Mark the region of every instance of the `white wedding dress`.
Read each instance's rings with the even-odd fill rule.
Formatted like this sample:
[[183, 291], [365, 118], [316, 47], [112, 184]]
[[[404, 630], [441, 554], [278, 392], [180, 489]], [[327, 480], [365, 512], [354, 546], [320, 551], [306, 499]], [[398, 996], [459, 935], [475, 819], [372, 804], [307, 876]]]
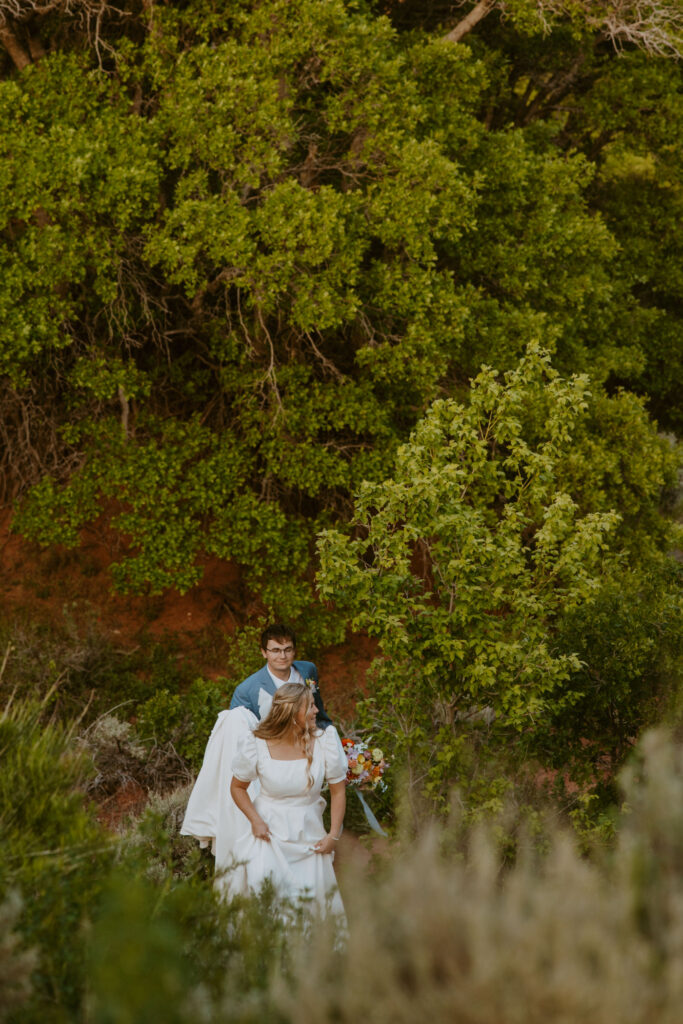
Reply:
[[[307, 789], [306, 759], [287, 761], [272, 759], [266, 741], [252, 735], [259, 721], [244, 707], [220, 713], [208, 743], [202, 767], [189, 800], [181, 834], [196, 836], [202, 845], [211, 844], [216, 860], [216, 885], [226, 897], [258, 891], [269, 878], [277, 893], [295, 903], [304, 900], [313, 910], [343, 916], [344, 912], [333, 869], [333, 854], [317, 854], [312, 847], [326, 835], [322, 817], [325, 801], [321, 794], [322, 784], [341, 782], [346, 778], [347, 760], [336, 729], [330, 726], [316, 737], [311, 768], [313, 784]], [[270, 842], [254, 838], [249, 822], [232, 800], [229, 789], [232, 774], [251, 783], [248, 792], [259, 814], [268, 825], [271, 837]]]
[[337, 783], [346, 780], [347, 760], [336, 729], [330, 726], [315, 739], [311, 767], [312, 785], [307, 788], [307, 762], [305, 758], [294, 760], [280, 760], [272, 758], [266, 740], [255, 737], [252, 732], [242, 738], [232, 765], [233, 774], [242, 781], [259, 781], [260, 789], [253, 801], [258, 813], [268, 826], [271, 838], [269, 842], [254, 837], [250, 828], [237, 840], [234, 853], [242, 876], [236, 882], [245, 891], [258, 891], [269, 878], [277, 893], [296, 903], [309, 901], [313, 910], [340, 915], [344, 913], [333, 868], [333, 854], [317, 854], [313, 846], [327, 834], [322, 820], [325, 802], [320, 792], [324, 782]]

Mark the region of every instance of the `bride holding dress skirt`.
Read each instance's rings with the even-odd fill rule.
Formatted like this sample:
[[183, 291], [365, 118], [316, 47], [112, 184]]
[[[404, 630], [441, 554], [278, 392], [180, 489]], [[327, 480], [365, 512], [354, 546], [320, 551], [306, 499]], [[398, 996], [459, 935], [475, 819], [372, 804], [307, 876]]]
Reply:
[[[302, 900], [317, 912], [344, 915], [333, 867], [334, 850], [342, 828], [345, 805], [347, 760], [336, 729], [330, 725], [322, 732], [315, 724], [316, 708], [310, 688], [304, 684], [286, 683], [276, 691], [270, 711], [260, 723], [250, 711], [241, 707], [220, 714], [208, 743], [203, 764], [188, 805], [181, 833], [197, 837], [204, 846], [211, 843], [216, 859], [216, 884], [227, 897], [258, 891], [269, 879], [277, 894], [296, 903]], [[322, 820], [325, 801], [320, 792], [325, 782], [329, 784], [331, 800], [331, 829], [327, 833]]]

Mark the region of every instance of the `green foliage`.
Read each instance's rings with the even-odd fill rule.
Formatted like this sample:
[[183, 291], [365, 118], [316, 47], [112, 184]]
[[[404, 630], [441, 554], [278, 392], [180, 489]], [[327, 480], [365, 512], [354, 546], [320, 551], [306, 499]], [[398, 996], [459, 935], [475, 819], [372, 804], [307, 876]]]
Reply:
[[[35, 482], [20, 507], [15, 526], [42, 544], [78, 545], [82, 527], [103, 515], [123, 542], [112, 576], [119, 589], [153, 594], [196, 585], [204, 555], [233, 560], [267, 615], [308, 621], [316, 642], [337, 640], [340, 622], [314, 606], [312, 562], [317, 531], [343, 519], [362, 480], [382, 480], [399, 445], [437, 395], [454, 391], [484, 362], [501, 370], [515, 366], [530, 337], [542, 336], [554, 344], [556, 364], [565, 373], [590, 371], [596, 381], [618, 374], [636, 387], [656, 391], [653, 375], [672, 345], [679, 312], [673, 283], [664, 288], [661, 261], [643, 235], [634, 232], [630, 191], [611, 187], [633, 154], [655, 169], [657, 202], [647, 234], [661, 215], [673, 240], [680, 192], [661, 115], [641, 116], [632, 83], [642, 83], [654, 110], [665, 95], [668, 123], [678, 123], [680, 107], [672, 73], [634, 58], [619, 63], [591, 50], [594, 30], [559, 31], [546, 41], [527, 3], [514, 4], [509, 23], [469, 50], [420, 31], [403, 35], [370, 7], [312, 0], [271, 0], [215, 11], [208, 5], [163, 4], [147, 22], [107, 22], [108, 60], [94, 68], [65, 41], [36, 68], [0, 83], [0, 181], [6, 185], [0, 212], [1, 307], [6, 327], [2, 359], [23, 409], [36, 388], [51, 395], [50, 458], [11, 463], [21, 482]], [[584, 75], [568, 116], [541, 101], [576, 62]], [[612, 104], [610, 147], [596, 164], [591, 148], [600, 120]]]
[[3, 676], [3, 685], [21, 698], [46, 698], [51, 712], [63, 721], [82, 715], [87, 722], [122, 705], [131, 714], [136, 706], [162, 687], [179, 690], [190, 684], [194, 671], [190, 656], [179, 658], [177, 644], [170, 636], [162, 642], [143, 636], [138, 647], [129, 652], [114, 647], [111, 636], [96, 619], [94, 609], [85, 604], [73, 602], [62, 605], [61, 614], [49, 622], [42, 622], [36, 617], [8, 615], [0, 620], [0, 648], [7, 656]]
[[532, 345], [525, 357], [503, 380], [486, 367], [472, 384], [467, 407], [450, 400], [436, 402], [397, 456], [393, 476], [379, 484], [365, 484], [358, 494], [352, 537], [333, 530], [321, 534], [319, 584], [323, 597], [334, 597], [351, 613], [353, 626], [378, 638], [382, 654], [375, 667], [376, 686], [364, 709], [369, 720], [380, 729], [379, 742], [428, 767], [429, 788], [437, 795], [462, 772], [470, 719], [482, 721], [509, 739], [571, 708], [578, 695], [564, 684], [580, 667], [574, 650], [561, 651], [554, 642], [557, 620], [582, 606], [598, 589], [604, 550], [619, 519], [614, 512], [582, 510], [563, 488], [562, 465], [573, 446], [573, 435], [589, 404], [586, 378], [561, 379], [545, 355]]
[[270, 1012], [277, 1021], [267, 991], [274, 972], [287, 967], [287, 934], [280, 916], [281, 905], [267, 886], [259, 896], [224, 903], [213, 887], [213, 859], [208, 851], [200, 851], [195, 841], [179, 834], [190, 788], [186, 786], [163, 796], [153, 795], [142, 818], [122, 837], [117, 865], [104, 882], [102, 895], [93, 911], [87, 934], [87, 986], [83, 1004], [93, 1020], [102, 1022], [164, 1020], [183, 1022], [220, 1016], [248, 1024], [256, 1024]]
[[2, 998], [0, 1009], [0, 1022], [11, 1021], [11, 1015], [27, 1002], [31, 994], [31, 975], [35, 966], [36, 957], [34, 952], [20, 948], [20, 938], [15, 930], [21, 907], [19, 898], [15, 894], [0, 904], [0, 991]]
[[106, 1024], [142, 1024], [146, 1021], [163, 1019], [171, 1024], [177, 1024], [186, 1019], [187, 1003], [191, 993], [189, 964], [183, 950], [183, 934], [165, 905], [159, 913], [159, 895], [141, 880], [120, 876], [110, 881], [90, 935], [88, 955], [88, 969], [91, 992], [89, 1019]]
[[[237, 680], [257, 617], [301, 622], [310, 647], [341, 640], [345, 613], [379, 640], [382, 652], [365, 715], [382, 745], [444, 806], [453, 779], [473, 817], [500, 809], [516, 771], [533, 777], [538, 761], [583, 784], [574, 818], [586, 848], [610, 835], [609, 778], [642, 728], [670, 707], [680, 647], [676, 573], [661, 560], [674, 538], [662, 505], [677, 493], [677, 452], [648, 416], [667, 428], [680, 426], [681, 245], [683, 93], [676, 64], [627, 45], [619, 56], [605, 42], [604, 4], [511, 1], [459, 46], [443, 42], [442, 4], [245, 0], [227, 5], [171, 2], [118, 12], [105, 4], [93, 24], [89, 4], [59, 5], [46, 16], [25, 5], [10, 26], [38, 62], [0, 80], [0, 466], [18, 502], [14, 525], [43, 546], [78, 546], [87, 523], [110, 527], [121, 552], [111, 572], [119, 590], [152, 594], [195, 587], [207, 558], [229, 559], [240, 568], [239, 632], [225, 671]], [[10, 829], [0, 862], [0, 883], [25, 891], [20, 931], [41, 956], [27, 1021], [63, 1021], [81, 1012], [94, 1020], [275, 1019], [281, 1013], [256, 985], [279, 960], [282, 936], [264, 939], [269, 904], [247, 906], [241, 925], [211, 899], [204, 863], [167, 836], [167, 821], [143, 825], [123, 874], [106, 881], [112, 851], [70, 790], [84, 764], [70, 757], [68, 733], [23, 709], [1, 720], [15, 761], [2, 784]], [[182, 670], [160, 644], [136, 658], [120, 657], [101, 636], [75, 631], [70, 639], [32, 634], [11, 651], [4, 679], [23, 693], [60, 686], [48, 699], [58, 715], [80, 712], [84, 694], [95, 689], [91, 715], [123, 699], [148, 697], [139, 718], [149, 737], [169, 738], [195, 767], [223, 697], [221, 685], [199, 680], [184, 693]], [[557, 1006], [589, 1022], [624, 1018], [603, 954], [615, 934], [631, 964], [651, 961], [622, 903], [599, 903], [608, 924], [577, 969], [578, 1003], [547, 979], [547, 948], [564, 948], [542, 911], [513, 913], [513, 939], [498, 945], [501, 904], [490, 904], [483, 956], [474, 939], [455, 956], [457, 964], [489, 964], [493, 948], [504, 985], [486, 1002], [490, 979], [454, 985], [482, 1020], [505, 1021], [515, 999], [496, 1005], [498, 991], [521, 991], [520, 1012], [545, 1021]], [[401, 947], [404, 924], [383, 908], [355, 941], [363, 967], [389, 981], [385, 1004], [439, 1015], [443, 959], [424, 956], [444, 914], [433, 916]], [[360, 1001], [327, 1005], [316, 978], [296, 982], [296, 1020], [366, 1012], [369, 1000], [351, 957], [329, 983], [331, 1001], [343, 976]], [[657, 997], [643, 969], [641, 1018], [675, 1020], [681, 998]], [[666, 898], [679, 905], [670, 850], [649, 930], [667, 935]], [[474, 936], [482, 896], [502, 891], [484, 872], [460, 931]], [[569, 857], [575, 885], [591, 911], [604, 894]], [[88, 1004], [82, 1005], [86, 910], [94, 917]], [[642, 922], [657, 865], [642, 840]], [[513, 881], [522, 907], [538, 906], [522, 872]], [[123, 987], [108, 960], [109, 944], [119, 949], [126, 973]], [[529, 973], [505, 957], [523, 936]], [[323, 560], [317, 603], [313, 580], [317, 536]], [[143, 982], [160, 962], [158, 1002]], [[540, 894], [574, 920], [551, 885]], [[378, 962], [364, 954], [377, 923]], [[528, 342], [543, 337], [556, 368]], [[636, 1020], [641, 1006], [628, 991], [625, 1005]], [[39, 802], [49, 780], [55, 803]], [[404, 910], [397, 887], [386, 901]]]
[[585, 786], [621, 765], [644, 728], [654, 724], [671, 711], [680, 673], [683, 650], [681, 571], [678, 563], [667, 561], [652, 566], [647, 573], [625, 572], [606, 580], [591, 600], [563, 616], [558, 626], [557, 645], [563, 651], [573, 651], [580, 659], [580, 667], [566, 683], [566, 690], [574, 694], [571, 714], [559, 712], [551, 716], [551, 729], [539, 739], [539, 754], [546, 763], [569, 772], [571, 777]]
[[4, 770], [0, 774], [0, 898], [5, 899], [9, 891], [18, 891], [23, 897], [23, 908], [17, 926], [24, 942], [38, 952], [38, 963], [33, 978], [37, 1001], [53, 1005], [43, 1020], [61, 1020], [78, 1005], [83, 982], [84, 960], [80, 931], [83, 920], [98, 893], [114, 852], [108, 837], [95, 821], [93, 811], [87, 808], [78, 787], [93, 769], [87, 758], [73, 751], [73, 730], [45, 720], [45, 706], [18, 703], [5, 708], [0, 719], [0, 753]]
[[208, 680], [196, 679], [184, 694], [171, 693], [168, 689], [160, 689], [139, 708], [137, 728], [142, 738], [160, 744], [170, 741], [180, 756], [196, 771], [200, 769], [206, 744], [217, 715], [228, 703], [224, 689], [220, 684]]
[[96, 824], [92, 808], [85, 808], [82, 786], [94, 767], [76, 740], [76, 729], [45, 721], [44, 706], [16, 703], [7, 707], [0, 718], [0, 752], [4, 769], [0, 775], [0, 977], [3, 987], [2, 1013], [11, 1009], [13, 1024], [64, 1023], [83, 1017], [103, 1022], [159, 1019], [184, 1022], [220, 1004], [233, 1020], [258, 1021], [272, 967], [285, 957], [285, 935], [278, 918], [279, 906], [272, 893], [229, 906], [219, 902], [206, 861], [193, 842], [178, 835], [188, 791], [153, 800], [143, 820], [116, 839]]
[[[348, 941], [340, 947], [328, 929], [283, 928], [272, 892], [228, 905], [218, 900], [197, 849], [178, 857], [178, 831], [187, 789], [155, 801], [146, 816], [117, 843], [116, 856], [97, 854], [97, 840], [80, 859], [69, 845], [89, 828], [79, 795], [70, 788], [82, 778], [82, 762], [69, 753], [74, 733], [39, 721], [38, 708], [8, 708], [0, 721], [4, 773], [0, 776], [1, 882], [24, 888], [27, 903], [20, 913], [16, 900], [0, 903], [0, 979], [12, 982], [1, 1008], [14, 1024], [87, 1020], [100, 1024], [229, 1020], [239, 1024], [356, 1021], [372, 1002], [377, 1017], [410, 1022], [426, 1010], [435, 1021], [452, 1020], [454, 1008], [478, 1024], [512, 1024], [521, 1019], [545, 1024], [549, 1014], [601, 1024], [628, 1019], [640, 1024], [654, 1020], [675, 1024], [680, 1007], [683, 767], [678, 746], [664, 731], [647, 733], [621, 778], [623, 809], [596, 825], [583, 823], [579, 842], [549, 814], [525, 814], [526, 829], [510, 820], [472, 829], [456, 820], [423, 828], [420, 836], [389, 848], [381, 869], [371, 876], [346, 864], [342, 882], [349, 920]], [[68, 891], [73, 916], [55, 933], [48, 922], [31, 927], [36, 889], [29, 865], [37, 865], [51, 896]], [[52, 858], [41, 852], [52, 828], [65, 838]], [[57, 958], [70, 962], [72, 974], [45, 973]], [[24, 952], [11, 937], [16, 924], [35, 954]], [[38, 798], [48, 775], [52, 800]], [[36, 913], [45, 915], [45, 898]]]
[[670, 438], [663, 437], [646, 414], [643, 401], [631, 393], [619, 391], [610, 397], [599, 391], [591, 399], [587, 416], [577, 425], [573, 445], [563, 455], [560, 473], [567, 487], [582, 507], [603, 511], [615, 507], [621, 515], [617, 542], [628, 551], [628, 558], [648, 570], [650, 564], [659, 562], [659, 553], [670, 551], [678, 530], [669, 518], [678, 488], [678, 478], [681, 462], [681, 448]]
[[100, 309], [116, 302], [116, 281], [126, 233], [136, 229], [158, 186], [158, 171], [153, 156], [152, 142], [142, 121], [121, 116], [128, 103], [112, 82], [68, 55], [57, 54], [51, 60], [17, 80], [0, 81], [0, 180], [1, 184], [0, 221], [5, 228], [0, 258], [4, 283], [0, 296], [0, 370], [20, 382], [32, 359], [44, 351], [73, 344], [73, 332], [67, 325], [78, 318], [83, 304]]
[[681, 421], [680, 389], [683, 371], [678, 337], [683, 295], [683, 277], [680, 272], [681, 224], [683, 212], [683, 174], [676, 152], [683, 129], [683, 89], [675, 66], [669, 66], [668, 62], [647, 60], [643, 55], [631, 54], [608, 74], [603, 72], [590, 95], [581, 102], [579, 115], [584, 123], [601, 124], [605, 144], [594, 189], [593, 204], [599, 205], [612, 232], [620, 244], [619, 271], [639, 300], [631, 305], [630, 331], [643, 339], [640, 346], [644, 365], [640, 374], [626, 367], [618, 376], [628, 386], [649, 396], [651, 412], [662, 423], [680, 433]]
[[244, 1024], [284, 1020], [272, 1006], [267, 989], [274, 971], [286, 960], [286, 937], [277, 916], [278, 904], [268, 892], [244, 904], [223, 905], [209, 886], [182, 881], [172, 886], [155, 884], [128, 869], [112, 874], [91, 928], [88, 946], [88, 1018], [101, 1024], [143, 1022], [161, 1020], [183, 1024], [192, 1020], [224, 1018]]

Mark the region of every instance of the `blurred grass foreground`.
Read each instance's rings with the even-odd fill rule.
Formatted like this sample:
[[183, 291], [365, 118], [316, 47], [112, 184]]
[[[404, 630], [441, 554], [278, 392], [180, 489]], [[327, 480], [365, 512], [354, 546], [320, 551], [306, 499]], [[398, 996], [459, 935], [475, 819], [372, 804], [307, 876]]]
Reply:
[[417, 836], [398, 836], [375, 866], [346, 865], [341, 881], [349, 919], [348, 943], [340, 950], [322, 923], [310, 933], [281, 931], [272, 894], [226, 906], [218, 902], [211, 885], [211, 859], [177, 834], [186, 786], [153, 799], [144, 815], [114, 833], [103, 828], [83, 796], [94, 762], [74, 727], [44, 721], [44, 706], [16, 702], [4, 710], [0, 726], [0, 1020], [20, 1024], [79, 1021], [91, 1024], [185, 1024], [216, 1021], [375, 1024], [427, 1021], [461, 1024], [641, 1024], [680, 1024], [683, 1001], [683, 751], [667, 732], [648, 732], [620, 778], [624, 798], [613, 839], [586, 852], [570, 829], [549, 816], [533, 836], [518, 828], [513, 851], [494, 825], [465, 829], [456, 821], [426, 824]]

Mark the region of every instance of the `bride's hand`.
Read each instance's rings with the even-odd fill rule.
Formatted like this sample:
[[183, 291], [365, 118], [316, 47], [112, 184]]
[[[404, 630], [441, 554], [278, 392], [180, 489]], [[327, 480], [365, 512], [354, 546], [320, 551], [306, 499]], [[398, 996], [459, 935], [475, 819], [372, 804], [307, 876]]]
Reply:
[[269, 829], [266, 823], [260, 819], [252, 823], [252, 833], [255, 838], [264, 840], [268, 842], [270, 841], [270, 834]]
[[336, 848], [336, 840], [328, 833], [325, 837], [316, 843], [314, 847], [314, 852], [322, 854], [328, 854], [334, 852]]

